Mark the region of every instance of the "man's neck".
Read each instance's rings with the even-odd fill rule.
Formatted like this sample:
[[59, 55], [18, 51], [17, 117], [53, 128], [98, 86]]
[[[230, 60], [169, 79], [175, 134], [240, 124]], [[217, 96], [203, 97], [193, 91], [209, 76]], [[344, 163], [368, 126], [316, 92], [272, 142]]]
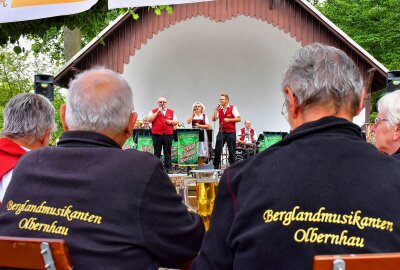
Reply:
[[21, 138], [10, 138], [8, 137], [6, 138], [12, 141], [22, 147], [26, 149], [33, 150], [41, 147], [43, 146], [39, 143], [35, 141], [31, 142], [27, 142], [29, 141]]
[[332, 116], [345, 119], [351, 122], [352, 122], [354, 116], [351, 115], [351, 113], [344, 109], [343, 109], [336, 113], [335, 114], [332, 110], [317, 106], [317, 107], [307, 109], [305, 112], [299, 112], [299, 113], [296, 119], [292, 119], [292, 124], [291, 128], [294, 129], [303, 124], [309, 122], [316, 121], [324, 117]]
[[388, 149], [388, 153], [386, 154], [392, 155], [398, 152], [399, 152], [400, 148], [400, 141], [397, 141], [393, 142], [393, 143], [389, 148], [391, 149]]

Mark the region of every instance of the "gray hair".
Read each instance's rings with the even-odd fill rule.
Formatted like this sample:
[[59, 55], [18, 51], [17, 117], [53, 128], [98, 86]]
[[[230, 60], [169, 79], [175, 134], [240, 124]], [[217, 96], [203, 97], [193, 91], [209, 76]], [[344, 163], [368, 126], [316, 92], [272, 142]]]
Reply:
[[37, 94], [27, 93], [15, 95], [8, 103], [3, 112], [4, 119], [3, 124], [3, 135], [12, 139], [21, 138], [26, 139], [31, 142], [41, 140], [47, 130], [54, 131], [56, 130], [55, 117], [55, 109], [49, 100], [43, 96]]
[[131, 88], [123, 77], [119, 74], [111, 70], [101, 67], [96, 67], [79, 74], [76, 78], [70, 82], [69, 93], [67, 100], [66, 118], [66, 122], [70, 130], [80, 130], [100, 132], [108, 131], [115, 132], [122, 132], [127, 126], [129, 117], [134, 108], [133, 103], [133, 96]]
[[398, 90], [393, 92], [385, 94], [382, 98], [380, 98], [377, 104], [378, 111], [381, 113], [385, 114], [386, 118], [388, 119], [387, 123], [388, 127], [392, 126], [393, 127], [399, 124], [400, 122], [400, 90]]
[[337, 48], [321, 44], [316, 43], [304, 47], [297, 52], [294, 57], [291, 64], [285, 74], [282, 85], [284, 90], [287, 85], [292, 90], [296, 97], [299, 105], [303, 109], [309, 106], [320, 105], [333, 101], [337, 112], [345, 106], [352, 111], [353, 115], [355, 115], [359, 106], [362, 91], [363, 81], [358, 68], [351, 59], [344, 52]]

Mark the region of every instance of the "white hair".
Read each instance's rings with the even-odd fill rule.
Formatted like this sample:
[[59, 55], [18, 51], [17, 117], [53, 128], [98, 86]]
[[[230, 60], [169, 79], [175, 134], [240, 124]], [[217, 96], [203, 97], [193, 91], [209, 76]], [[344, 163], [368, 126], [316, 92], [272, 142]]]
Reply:
[[386, 118], [388, 119], [387, 123], [388, 127], [392, 126], [393, 127], [399, 124], [400, 122], [400, 90], [399, 90], [385, 94], [382, 98], [380, 98], [377, 104], [378, 112], [385, 114]]
[[361, 75], [358, 68], [351, 59], [344, 52], [337, 48], [321, 44], [316, 43], [304, 47], [296, 53], [284, 77], [282, 86], [284, 91], [287, 86], [293, 91], [298, 101], [298, 105], [303, 108], [317, 104], [319, 105], [328, 102], [333, 101], [337, 112], [346, 105], [352, 112], [355, 116], [359, 106], [361, 97], [363, 82]]
[[43, 96], [37, 94], [27, 93], [15, 95], [8, 103], [3, 112], [4, 121], [3, 122], [3, 135], [10, 138], [22, 138], [32, 142], [42, 140], [47, 130], [54, 131], [56, 130], [55, 115], [55, 109], [49, 100]]
[[193, 110], [195, 106], [201, 106], [202, 108], [202, 113], [206, 112], [205, 111], [205, 107], [203, 103], [199, 102], [195, 102], [192, 106], [192, 110]]
[[129, 117], [133, 110], [133, 96], [131, 88], [123, 77], [119, 74], [111, 70], [101, 67], [95, 67], [80, 74], [70, 83], [69, 90], [69, 94], [67, 99], [66, 122], [70, 130], [80, 130], [100, 132], [108, 131], [115, 132], [122, 132], [127, 126]]

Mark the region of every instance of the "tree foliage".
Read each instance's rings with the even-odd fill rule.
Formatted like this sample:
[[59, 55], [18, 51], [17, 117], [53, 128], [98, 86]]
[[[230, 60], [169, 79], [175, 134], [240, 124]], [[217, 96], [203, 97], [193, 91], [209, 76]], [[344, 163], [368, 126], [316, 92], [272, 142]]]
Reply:
[[400, 4], [398, 0], [328, 0], [315, 5], [320, 11], [380, 62], [384, 64], [389, 70], [400, 69], [400, 33], [398, 23], [400, 16]]
[[[6, 105], [12, 97], [20, 93], [33, 92], [34, 87], [33, 84], [33, 76], [37, 73], [49, 73], [53, 68], [45, 61], [37, 60], [28, 52], [17, 54], [15, 54], [9, 46], [5, 48], [0, 49], [0, 130], [2, 130], [3, 124], [3, 112]], [[62, 128], [60, 120], [59, 109], [60, 105], [64, 103], [64, 99], [57, 88], [55, 93], [55, 97], [53, 102], [56, 112], [57, 131], [53, 134], [51, 143], [54, 144], [56, 139], [62, 134]]]
[[[20, 37], [23, 37], [33, 41], [32, 50], [36, 55], [40, 53], [48, 55], [54, 64], [59, 65], [64, 64], [63, 49], [63, 29], [65, 26], [72, 30], [76, 27], [80, 29], [82, 36], [82, 44], [84, 45], [90, 41], [108, 25], [112, 21], [122, 14], [125, 14], [127, 11], [131, 13], [134, 19], [138, 19], [139, 15], [129, 8], [125, 8], [108, 10], [108, 0], [99, 0], [90, 10], [80, 13], [72, 15], [54, 17], [28, 21], [0, 24], [0, 46], [8, 44], [15, 44], [14, 49], [17, 54], [23, 50], [19, 44]], [[156, 14], [160, 15], [163, 10], [169, 13], [173, 12], [172, 7], [168, 5], [150, 6], [148, 10], [153, 10]]]
[[71, 29], [77, 27], [81, 28], [83, 32], [90, 36], [92, 36], [99, 32], [107, 23], [107, 19], [111, 16], [115, 16], [118, 11], [117, 10], [109, 11], [107, 5], [107, 0], [99, 0], [90, 10], [80, 13], [72, 15], [54, 17], [37, 20], [10, 23], [0, 24], [0, 44], [6, 44], [9, 42], [14, 43], [18, 41], [21, 36], [29, 36], [40, 37], [46, 40], [47, 31], [51, 28], [60, 29], [66, 26]]

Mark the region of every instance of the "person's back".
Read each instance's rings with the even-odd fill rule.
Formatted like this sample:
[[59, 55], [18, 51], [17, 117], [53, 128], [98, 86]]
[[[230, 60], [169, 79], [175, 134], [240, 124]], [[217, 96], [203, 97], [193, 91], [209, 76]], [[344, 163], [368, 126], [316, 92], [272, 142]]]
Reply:
[[394, 206], [400, 203], [400, 168], [395, 160], [378, 152], [375, 147], [362, 140], [361, 129], [350, 121], [360, 109], [362, 79], [353, 62], [342, 52], [332, 47], [317, 44], [300, 49], [283, 82], [289, 124], [294, 130], [281, 141], [263, 152], [233, 166], [226, 170], [220, 182], [209, 231], [204, 238], [200, 254], [193, 264], [193, 269], [267, 269], [271, 270], [290, 269], [312, 269], [313, 255], [324, 254], [387, 252], [397, 252], [400, 244], [400, 232], [397, 227], [400, 222], [400, 210]]
[[[133, 107], [130, 87], [113, 72], [102, 69], [97, 69], [80, 74], [77, 84], [71, 83], [67, 106], [62, 108], [62, 120], [67, 131], [62, 135], [56, 148], [49, 147], [28, 153], [21, 159], [14, 172], [14, 177], [4, 201], [0, 215], [0, 235], [61, 238], [66, 240], [71, 255], [72, 263], [76, 269], [156, 269], [160, 266], [177, 267], [196, 256], [203, 235], [204, 229], [201, 219], [195, 214], [189, 214], [168, 177], [165, 173], [159, 160], [152, 155], [134, 150], [122, 150], [121, 146], [132, 131], [136, 118], [136, 113], [132, 113]], [[98, 96], [95, 102], [106, 102], [100, 108], [105, 109], [109, 104], [106, 100], [116, 99], [108, 109], [98, 112], [100, 121], [95, 121], [93, 127], [111, 125], [117, 128], [105, 128], [103, 133], [90, 131], [91, 127], [87, 124], [84, 129], [77, 126], [81, 118], [71, 119], [67, 117], [90, 114], [77, 113], [80, 105], [82, 110], [96, 110], [96, 106], [86, 106], [84, 98], [78, 93], [84, 93], [89, 96], [96, 88]], [[102, 113], [109, 115], [110, 111], [116, 112], [117, 119], [102, 117]], [[110, 86], [115, 87], [119, 92], [109, 91]], [[72, 110], [72, 116], [68, 109], [68, 105]], [[118, 123], [123, 127], [118, 131]]]
[[[231, 167], [228, 172], [226, 185], [233, 191], [220, 194], [229, 203], [222, 205], [217, 201], [214, 210], [210, 229], [205, 238], [211, 240], [205, 248], [205, 252], [219, 258], [223, 262], [217, 269], [311, 269], [313, 255], [320, 254], [362, 253], [378, 252], [397, 252], [400, 242], [400, 233], [396, 227], [400, 222], [400, 210], [393, 206], [400, 203], [400, 173], [397, 163], [389, 157], [380, 154], [373, 146], [366, 143], [361, 139], [361, 133], [357, 126], [343, 120], [341, 130], [330, 132], [329, 128], [337, 119], [326, 118], [317, 123], [319, 129], [327, 126], [324, 131], [310, 134], [310, 129], [304, 132], [297, 130], [283, 139], [280, 143], [256, 156]], [[218, 247], [225, 236], [231, 252], [218, 253], [214, 248]], [[212, 225], [223, 220], [223, 228]], [[206, 269], [203, 264], [199, 264], [197, 269]], [[213, 217], [219, 217], [217, 222]], [[232, 260], [232, 264], [227, 263]]]
[[[202, 231], [188, 230], [187, 243], [175, 243], [174, 236], [181, 241], [182, 229], [191, 226], [196, 227], [189, 215], [184, 218], [186, 211], [167, 176], [163, 171], [159, 160], [152, 155], [134, 150], [123, 151], [116, 146], [114, 142], [96, 134], [90, 134], [80, 141], [81, 135], [77, 131], [64, 134], [56, 148], [47, 148], [31, 152], [22, 158], [18, 166], [29, 167], [29, 171], [17, 168], [14, 172], [14, 184], [10, 186], [4, 205], [5, 213], [0, 215], [1, 224], [0, 235], [11, 235], [60, 238], [66, 239], [71, 255], [73, 264], [76, 269], [157, 269], [158, 263], [153, 257], [163, 258], [162, 265], [179, 266], [183, 258], [191, 258], [197, 254], [193, 250], [199, 247]], [[170, 219], [177, 219], [172, 224]], [[103, 147], [98, 147], [100, 141]]]

